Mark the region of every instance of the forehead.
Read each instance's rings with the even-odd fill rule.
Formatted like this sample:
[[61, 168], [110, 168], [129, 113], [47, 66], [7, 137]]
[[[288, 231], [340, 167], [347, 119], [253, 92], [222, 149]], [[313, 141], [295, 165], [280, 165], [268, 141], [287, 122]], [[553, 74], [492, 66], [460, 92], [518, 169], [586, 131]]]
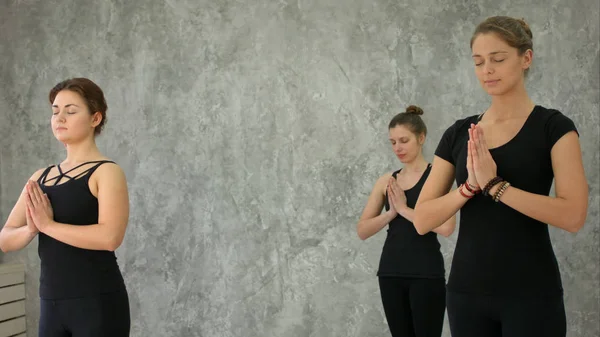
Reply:
[[394, 127], [389, 129], [389, 132], [390, 138], [395, 138], [412, 137], [414, 136], [413, 132], [405, 126], [403, 125], [398, 125]]
[[81, 107], [85, 106], [84, 105], [84, 101], [82, 97], [77, 93], [73, 91], [69, 90], [61, 90], [56, 96], [54, 100], [53, 105], [63, 106], [69, 104], [75, 104]]
[[487, 33], [483, 34], [479, 34], [473, 42], [472, 50], [473, 56], [483, 56], [495, 53], [502, 52], [507, 52], [516, 51], [516, 49], [512, 47], [505, 41], [495, 33]]

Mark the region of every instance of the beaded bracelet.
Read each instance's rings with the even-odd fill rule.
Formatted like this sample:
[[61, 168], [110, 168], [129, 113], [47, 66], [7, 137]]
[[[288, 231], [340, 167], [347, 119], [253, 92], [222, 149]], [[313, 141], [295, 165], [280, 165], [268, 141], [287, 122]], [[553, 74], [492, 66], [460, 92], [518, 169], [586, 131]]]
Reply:
[[485, 185], [485, 186], [482, 191], [483, 195], [488, 196], [489, 194], [490, 189], [497, 184], [503, 181], [503, 180], [501, 177], [497, 176], [493, 178]]
[[499, 202], [500, 199], [503, 194], [510, 185], [510, 183], [506, 181], [505, 180], [496, 192], [493, 198], [495, 202]]

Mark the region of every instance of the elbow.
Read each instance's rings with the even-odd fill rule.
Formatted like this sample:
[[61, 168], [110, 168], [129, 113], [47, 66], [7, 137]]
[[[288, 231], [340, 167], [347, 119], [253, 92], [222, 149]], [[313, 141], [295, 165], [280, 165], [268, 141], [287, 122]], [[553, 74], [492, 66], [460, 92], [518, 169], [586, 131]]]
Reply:
[[364, 241], [370, 237], [370, 235], [367, 235], [369, 234], [365, 232], [361, 222], [359, 222], [357, 226], [357, 234], [360, 240]]
[[454, 232], [456, 228], [456, 221], [454, 217], [450, 220], [444, 225], [441, 227], [443, 228], [440, 234], [444, 236], [445, 237], [450, 237]]
[[113, 252], [117, 250], [119, 248], [120, 244], [121, 243], [114, 242], [110, 242], [106, 244], [105, 250]]
[[431, 231], [423, 230], [425, 229], [420, 229], [416, 227], [415, 227], [417, 231], [418, 234], [422, 236], [427, 234]]
[[414, 215], [413, 224], [416, 230], [419, 235], [424, 235], [430, 232], [431, 231], [425, 228], [423, 216], [419, 211], [418, 213], [417, 208], [415, 208]]
[[576, 233], [580, 231], [584, 226], [585, 222], [585, 218], [581, 219], [577, 219], [576, 221], [570, 221], [566, 227], [565, 229], [569, 232], [572, 233]]
[[18, 250], [13, 247], [9, 247], [11, 246], [6, 244], [8, 243], [1, 241], [0, 242], [0, 250], [4, 253], [12, 252], [13, 251]]
[[115, 251], [120, 247], [123, 241], [123, 237], [111, 237], [113, 238], [109, 238], [105, 243], [105, 250], [112, 251], [114, 252]]
[[584, 226], [586, 221], [587, 215], [587, 209], [585, 209], [577, 213], [580, 213], [578, 214], [569, 214], [569, 216], [565, 218], [563, 223], [565, 224], [563, 228], [570, 233], [576, 233], [580, 231]]
[[0, 232], [0, 250], [4, 253], [10, 252], [11, 250], [8, 246], [7, 248], [7, 243], [3, 235], [4, 231]]
[[450, 237], [453, 233], [454, 232], [454, 228], [448, 228], [440, 231], [437, 233], [445, 237]]
[[424, 235], [430, 232], [430, 230], [427, 230], [424, 225], [423, 227], [422, 221], [417, 221], [416, 217], [415, 220], [413, 223], [414, 226], [416, 230], [419, 235]]
[[368, 237], [359, 227], [357, 230], [357, 234], [360, 240], [365, 241]]

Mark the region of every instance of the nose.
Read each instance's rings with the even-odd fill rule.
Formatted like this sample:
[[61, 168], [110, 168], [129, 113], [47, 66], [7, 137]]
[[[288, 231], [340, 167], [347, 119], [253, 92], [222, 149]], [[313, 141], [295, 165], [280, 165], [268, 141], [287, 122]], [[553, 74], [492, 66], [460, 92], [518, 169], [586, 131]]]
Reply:
[[488, 74], [492, 74], [494, 71], [494, 70], [493, 66], [491, 62], [486, 62], [486, 64], [484, 66], [484, 72]]
[[65, 113], [67, 112], [59, 111], [58, 112], [56, 115], [56, 118], [58, 122], [62, 122], [61, 123], [65, 121]]

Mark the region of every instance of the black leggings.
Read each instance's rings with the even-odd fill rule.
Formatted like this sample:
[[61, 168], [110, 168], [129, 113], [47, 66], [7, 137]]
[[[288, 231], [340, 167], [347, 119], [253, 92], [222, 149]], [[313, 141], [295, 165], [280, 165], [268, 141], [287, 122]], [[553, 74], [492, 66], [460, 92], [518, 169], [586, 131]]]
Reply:
[[478, 295], [458, 293], [448, 291], [447, 297], [448, 315], [452, 337], [566, 337], [566, 317], [563, 299], [562, 295], [558, 295], [543, 297], [532, 297], [522, 298]]
[[444, 278], [436, 279], [414, 278], [384, 277], [379, 277], [379, 283], [383, 306], [390, 331], [393, 337], [441, 337], [445, 310], [445, 282]]
[[130, 317], [128, 296], [126, 291], [104, 294], [91, 297], [57, 300], [40, 299], [40, 308], [39, 337], [103, 337], [107, 336], [116, 337], [128, 337], [130, 330]]

